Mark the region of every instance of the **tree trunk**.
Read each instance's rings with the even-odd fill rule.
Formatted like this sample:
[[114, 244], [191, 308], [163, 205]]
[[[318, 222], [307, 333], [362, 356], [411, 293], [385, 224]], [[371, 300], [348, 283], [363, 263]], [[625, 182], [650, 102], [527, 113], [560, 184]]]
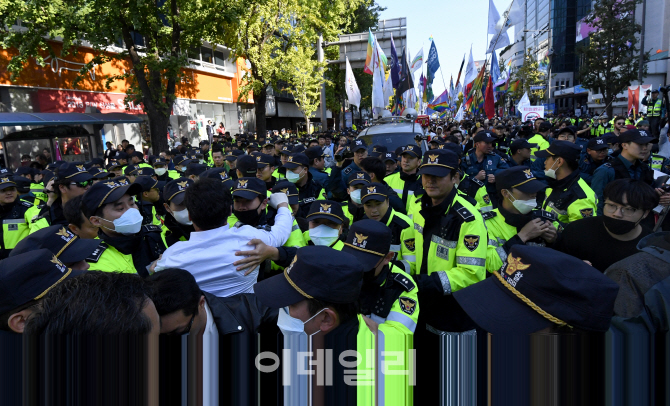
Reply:
[[158, 112], [145, 110], [149, 119], [149, 125], [151, 144], [153, 155], [159, 155], [160, 152], [168, 150], [167, 133], [167, 129], [169, 121], [169, 117], [164, 116], [162, 113]]
[[607, 114], [610, 119], [613, 118], [613, 103], [609, 103], [609, 100], [611, 100], [611, 96], [608, 92], [604, 92], [603, 95], [603, 101], [607, 107], [606, 110]]
[[256, 117], [256, 132], [257, 136], [265, 138], [266, 132], [266, 107], [267, 91], [267, 87], [263, 87], [261, 91], [255, 92], [253, 96], [254, 100], [255, 113]]
[[306, 132], [308, 135], [311, 134], [310, 127], [310, 119], [309, 117], [305, 115], [306, 127]]

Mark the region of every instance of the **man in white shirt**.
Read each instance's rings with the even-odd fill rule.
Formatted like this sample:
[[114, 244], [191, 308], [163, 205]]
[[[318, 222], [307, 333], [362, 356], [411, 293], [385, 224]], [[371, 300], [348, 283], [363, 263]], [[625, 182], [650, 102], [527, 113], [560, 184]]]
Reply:
[[[248, 250], [248, 242], [253, 239], [259, 239], [268, 245], [276, 247], [282, 246], [289, 238], [293, 221], [286, 194], [276, 193], [269, 198], [270, 205], [277, 209], [274, 226], [269, 230], [256, 228], [246, 225], [230, 228], [226, 222], [231, 212], [232, 198], [221, 182], [211, 179], [201, 179], [186, 190], [184, 201], [195, 230], [191, 235], [189, 241], [179, 241], [166, 250], [155, 266], [156, 271], [171, 268], [185, 269], [192, 274], [202, 289], [220, 297], [226, 297], [242, 293], [253, 293], [253, 284], [257, 281], [258, 267], [250, 273], [239, 272], [233, 264], [239, 257], [234, 256], [236, 251]], [[238, 194], [259, 195], [265, 198], [266, 190], [252, 190], [247, 179], [241, 178], [235, 182], [234, 192]]]

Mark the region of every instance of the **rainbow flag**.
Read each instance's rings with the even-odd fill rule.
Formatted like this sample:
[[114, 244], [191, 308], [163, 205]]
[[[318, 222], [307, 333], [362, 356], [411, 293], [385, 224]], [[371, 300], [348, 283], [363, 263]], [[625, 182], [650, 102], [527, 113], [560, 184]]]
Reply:
[[447, 110], [449, 107], [449, 103], [448, 101], [444, 101], [436, 104], [428, 104], [428, 108], [435, 111], [440, 112]]
[[364, 72], [372, 75], [374, 69], [373, 62], [374, 64], [373, 57], [373, 50], [376, 50], [375, 38], [372, 34], [369, 28], [369, 35], [367, 49], [366, 59], [365, 63]]
[[520, 85], [520, 80], [518, 80], [510, 85], [509, 86], [509, 91], [511, 92], [515, 92], [518, 88]]

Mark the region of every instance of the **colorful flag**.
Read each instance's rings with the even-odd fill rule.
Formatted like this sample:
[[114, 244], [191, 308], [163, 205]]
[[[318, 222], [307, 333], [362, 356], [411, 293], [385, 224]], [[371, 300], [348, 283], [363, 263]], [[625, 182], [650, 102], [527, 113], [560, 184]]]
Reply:
[[428, 72], [433, 74], [438, 70], [440, 66], [439, 59], [435, 43], [436, 42], [432, 41], [428, 56], [426, 63]]
[[413, 73], [421, 67], [423, 63], [423, 48], [421, 48], [419, 52], [417, 54], [412, 61], [410, 65], [411, 72]]
[[384, 84], [385, 80], [384, 65], [380, 60], [381, 56], [380, 56], [378, 51], [373, 53], [372, 64], [374, 68], [372, 92], [372, 109], [377, 108], [381, 110], [386, 108], [388, 104], [388, 99], [384, 100]]
[[391, 60], [389, 64], [390, 68], [390, 76], [393, 84], [393, 88], [397, 88], [400, 80], [400, 64], [398, 58], [397, 53], [392, 34], [391, 35]]
[[361, 94], [356, 82], [351, 66], [349, 62], [348, 57], [345, 57], [346, 64], [345, 83], [345, 89], [349, 103], [358, 107], [360, 107]]
[[372, 34], [369, 28], [369, 35], [367, 48], [366, 59], [364, 70], [364, 72], [369, 74], [373, 74], [374, 69], [373, 62], [374, 58], [373, 57], [373, 50], [376, 50], [375, 38]]
[[501, 76], [497, 57], [495, 52], [493, 52], [491, 60], [490, 72], [490, 76], [491, 80], [493, 83], [497, 83], [500, 77]]
[[509, 91], [511, 92], [515, 92], [518, 88], [520, 85], [520, 80], [518, 80], [513, 83], [509, 85]]
[[460, 83], [461, 74], [462, 72], [465, 61], [465, 54], [461, 64], [457, 78], [456, 85], [456, 87], [458, 87]]
[[495, 116], [495, 103], [493, 91], [493, 81], [489, 78], [484, 98], [484, 108], [486, 115], [489, 120]]

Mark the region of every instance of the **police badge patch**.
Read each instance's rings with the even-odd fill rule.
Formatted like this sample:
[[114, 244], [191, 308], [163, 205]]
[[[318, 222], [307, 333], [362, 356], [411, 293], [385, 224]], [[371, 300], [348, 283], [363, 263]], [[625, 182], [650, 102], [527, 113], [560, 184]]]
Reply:
[[580, 214], [581, 214], [583, 218], [590, 217], [594, 216], [593, 215], [593, 209], [591, 208], [587, 209], [582, 209], [580, 210]]
[[487, 194], [482, 197], [484, 202], [487, 204], [490, 204], [491, 200], [490, 201], [490, 196]]
[[403, 241], [403, 242], [405, 246], [408, 250], [413, 252], [415, 249], [415, 240], [413, 237], [412, 239], [408, 239]]
[[416, 308], [416, 301], [412, 299], [405, 297], [400, 297], [399, 300], [400, 306], [403, 312], [404, 312], [409, 315], [411, 315], [415, 312]]
[[466, 248], [472, 252], [472, 251], [476, 250], [479, 244], [480, 238], [479, 236], [475, 235], [466, 235], [463, 241]]

